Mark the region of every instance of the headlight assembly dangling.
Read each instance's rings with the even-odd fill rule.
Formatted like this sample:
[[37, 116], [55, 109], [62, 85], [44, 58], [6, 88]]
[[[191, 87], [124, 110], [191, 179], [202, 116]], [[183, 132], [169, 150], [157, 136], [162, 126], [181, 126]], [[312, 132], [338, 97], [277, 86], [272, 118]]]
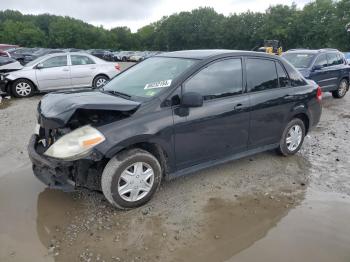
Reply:
[[83, 157], [87, 155], [91, 152], [92, 148], [105, 141], [105, 138], [101, 132], [94, 128], [88, 125], [75, 129], [75, 130], [63, 136], [56, 141], [44, 154], [44, 155], [64, 160], [76, 160]]

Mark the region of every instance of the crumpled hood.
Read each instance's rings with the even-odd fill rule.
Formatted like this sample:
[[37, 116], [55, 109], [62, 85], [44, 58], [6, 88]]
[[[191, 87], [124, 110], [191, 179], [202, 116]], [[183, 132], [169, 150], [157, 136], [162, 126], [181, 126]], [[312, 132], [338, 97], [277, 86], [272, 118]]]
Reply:
[[66, 125], [77, 109], [95, 110], [130, 111], [136, 109], [141, 103], [124, 99], [110, 94], [95, 90], [85, 90], [69, 91], [63, 91], [49, 94], [43, 97], [40, 103], [40, 107], [38, 108], [40, 116], [40, 122], [45, 122], [44, 125], [53, 128], [62, 127]]

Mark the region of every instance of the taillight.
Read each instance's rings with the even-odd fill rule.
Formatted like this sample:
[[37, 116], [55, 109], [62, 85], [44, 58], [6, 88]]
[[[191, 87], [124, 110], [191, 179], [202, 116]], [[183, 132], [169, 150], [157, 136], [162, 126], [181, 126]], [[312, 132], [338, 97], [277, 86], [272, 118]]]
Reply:
[[318, 86], [316, 94], [316, 99], [319, 101], [323, 100], [322, 99], [322, 91], [320, 87], [321, 86]]
[[116, 64], [115, 67], [116, 70], [120, 71], [120, 65], [118, 64]]

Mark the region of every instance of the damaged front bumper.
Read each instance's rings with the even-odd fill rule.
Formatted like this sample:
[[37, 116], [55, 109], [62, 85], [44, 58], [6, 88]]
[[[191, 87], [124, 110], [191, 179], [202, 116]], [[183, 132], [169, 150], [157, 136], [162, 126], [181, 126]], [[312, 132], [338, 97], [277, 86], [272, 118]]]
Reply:
[[37, 149], [42, 146], [39, 142], [39, 137], [37, 134], [33, 134], [30, 139], [28, 146], [28, 151], [30, 159], [32, 163], [34, 175], [42, 182], [51, 188], [70, 192], [75, 190], [79, 187], [87, 188], [91, 190], [102, 191], [101, 186], [101, 178], [103, 170], [108, 160], [104, 158], [96, 152], [92, 152], [89, 158], [70, 161], [57, 160], [46, 156], [39, 152], [43, 151]]
[[34, 174], [39, 180], [51, 188], [56, 189], [60, 189], [64, 191], [74, 191], [76, 187], [76, 182], [71, 179], [72, 171], [74, 168], [74, 162], [60, 161], [49, 158], [42, 155], [38, 153], [36, 149], [38, 144], [38, 135], [35, 134], [31, 136], [28, 146], [28, 150], [30, 161], [31, 159]]

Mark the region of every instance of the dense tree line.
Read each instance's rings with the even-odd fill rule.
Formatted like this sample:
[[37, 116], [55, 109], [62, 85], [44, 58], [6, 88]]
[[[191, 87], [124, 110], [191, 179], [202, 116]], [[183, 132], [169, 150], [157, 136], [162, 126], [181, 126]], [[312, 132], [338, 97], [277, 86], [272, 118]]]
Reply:
[[128, 27], [117, 27], [110, 30], [94, 26], [77, 19], [46, 14], [40, 15], [24, 15], [17, 11], [8, 10], [0, 12], [0, 43], [10, 43], [31, 47], [35, 46], [57, 48], [66, 48], [71, 47], [87, 49], [92, 48], [106, 48], [120, 50], [173, 50], [207, 48], [220, 48], [249, 50], [258, 45], [265, 39], [277, 39], [281, 41], [285, 49], [303, 47], [314, 48], [331, 47], [343, 50], [350, 50], [350, 34], [345, 30], [345, 26], [350, 22], [350, 0], [335, 1], [329, 0], [316, 0], [299, 9], [294, 5], [278, 5], [270, 7], [263, 13], [255, 12], [235, 13], [232, 9], [232, 14], [228, 16], [221, 15], [211, 8], [201, 8], [164, 17], [156, 22], [141, 28], [136, 33], [132, 33]]

